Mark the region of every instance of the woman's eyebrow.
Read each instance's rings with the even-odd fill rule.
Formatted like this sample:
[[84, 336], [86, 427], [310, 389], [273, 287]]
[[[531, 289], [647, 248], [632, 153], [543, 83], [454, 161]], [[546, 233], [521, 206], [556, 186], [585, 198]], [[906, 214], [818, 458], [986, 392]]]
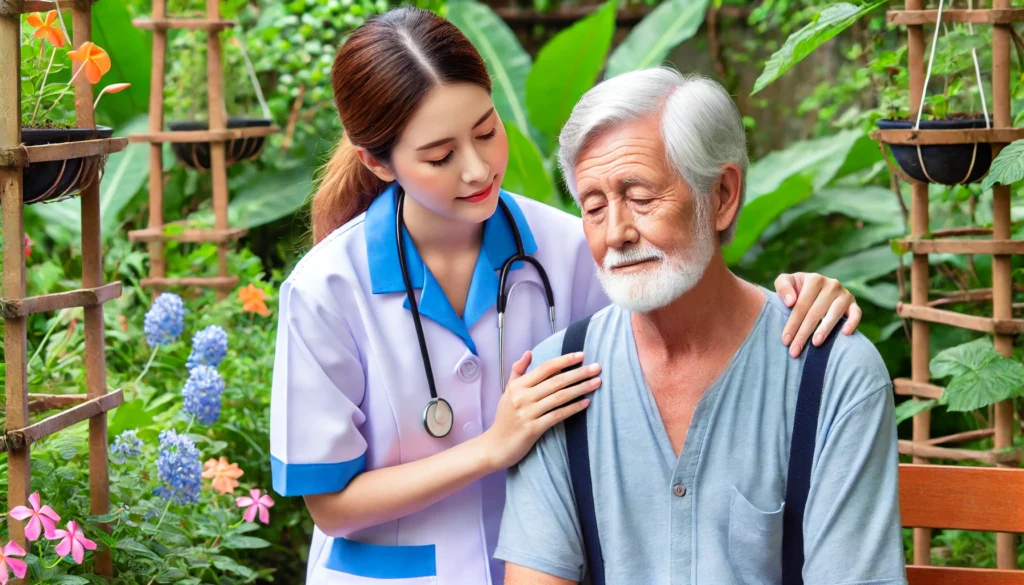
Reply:
[[[421, 146], [416, 149], [418, 151], [427, 150], [455, 140], [454, 136], [439, 139]], [[495, 111], [494, 107], [492, 107], [474, 124], [473, 129], [477, 128], [487, 120]]]

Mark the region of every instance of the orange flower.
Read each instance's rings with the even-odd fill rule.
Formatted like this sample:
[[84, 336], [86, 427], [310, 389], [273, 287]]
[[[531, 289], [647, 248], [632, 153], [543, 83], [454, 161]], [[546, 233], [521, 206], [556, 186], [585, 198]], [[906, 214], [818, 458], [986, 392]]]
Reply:
[[239, 485], [237, 478], [241, 477], [245, 473], [239, 468], [237, 463], [228, 463], [226, 457], [222, 456], [218, 459], [211, 458], [204, 463], [204, 470], [201, 477], [207, 479], [212, 479], [211, 485], [212, 489], [222, 494], [228, 494], [233, 492]]
[[61, 28], [52, 26], [58, 15], [56, 10], [52, 10], [46, 13], [45, 20], [37, 13], [32, 13], [27, 16], [27, 23], [36, 29], [33, 33], [33, 37], [38, 38], [44, 38], [55, 47], [63, 47], [65, 43], [65, 37], [64, 32]]
[[265, 303], [266, 293], [252, 284], [250, 284], [239, 290], [239, 299], [243, 304], [242, 311], [249, 312], [253, 312], [265, 317], [269, 314], [269, 310]]
[[68, 51], [68, 56], [74, 61], [80, 61], [83, 63], [76, 76], [84, 69], [87, 77], [90, 83], [94, 84], [98, 83], [102, 76], [110, 70], [111, 66], [111, 62], [108, 54], [103, 49], [91, 42], [86, 41], [76, 50]]

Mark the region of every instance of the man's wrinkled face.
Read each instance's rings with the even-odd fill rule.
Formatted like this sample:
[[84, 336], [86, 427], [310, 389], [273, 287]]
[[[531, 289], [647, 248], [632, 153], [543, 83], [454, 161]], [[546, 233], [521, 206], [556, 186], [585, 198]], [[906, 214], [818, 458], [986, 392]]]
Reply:
[[574, 169], [585, 232], [603, 288], [615, 304], [633, 312], [648, 312], [669, 304], [697, 284], [716, 250], [716, 233], [708, 212], [710, 204], [705, 194], [694, 194], [680, 176], [669, 168], [661, 135], [659, 118], [653, 116], [643, 120], [627, 123], [607, 131], [589, 145], [580, 155]]

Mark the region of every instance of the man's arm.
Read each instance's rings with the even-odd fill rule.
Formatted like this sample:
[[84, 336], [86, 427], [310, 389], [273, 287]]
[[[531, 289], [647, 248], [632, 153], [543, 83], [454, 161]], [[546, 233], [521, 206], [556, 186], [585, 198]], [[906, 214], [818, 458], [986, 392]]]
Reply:
[[568, 580], [511, 563], [507, 563], [506, 568], [505, 585], [577, 585], [577, 582]]

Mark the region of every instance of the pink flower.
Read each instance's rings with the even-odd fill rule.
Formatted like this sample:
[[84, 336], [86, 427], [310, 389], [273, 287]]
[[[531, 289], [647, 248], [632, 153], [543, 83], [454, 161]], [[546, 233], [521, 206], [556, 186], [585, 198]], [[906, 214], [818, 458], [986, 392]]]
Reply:
[[240, 507], [248, 507], [244, 514], [243, 518], [248, 522], [254, 522], [257, 512], [259, 513], [259, 521], [265, 524], [269, 524], [269, 508], [275, 504], [269, 494], [261, 494], [261, 490], [255, 488], [250, 490], [250, 496], [244, 496], [236, 499], [236, 504]]
[[65, 557], [70, 552], [74, 560], [77, 564], [81, 564], [84, 558], [84, 550], [96, 550], [97, 544], [85, 537], [83, 532], [76, 521], [70, 521], [67, 525], [67, 530], [55, 530], [52, 540], [61, 539], [61, 542], [56, 546], [55, 551], [59, 557]]
[[8, 571], [8, 566], [16, 578], [20, 579], [24, 578], [27, 572], [27, 565], [23, 560], [12, 558], [16, 556], [25, 556], [26, 552], [14, 541], [9, 541], [5, 547], [0, 552], [0, 585], [6, 585], [10, 577]]
[[25, 535], [28, 540], [35, 541], [39, 538], [41, 529], [44, 536], [48, 539], [52, 539], [57, 521], [60, 521], [60, 516], [48, 505], [40, 506], [40, 497], [38, 492], [34, 492], [29, 498], [32, 509], [22, 506], [18, 506], [12, 509], [9, 514], [13, 518], [20, 521], [31, 518], [25, 528]]

